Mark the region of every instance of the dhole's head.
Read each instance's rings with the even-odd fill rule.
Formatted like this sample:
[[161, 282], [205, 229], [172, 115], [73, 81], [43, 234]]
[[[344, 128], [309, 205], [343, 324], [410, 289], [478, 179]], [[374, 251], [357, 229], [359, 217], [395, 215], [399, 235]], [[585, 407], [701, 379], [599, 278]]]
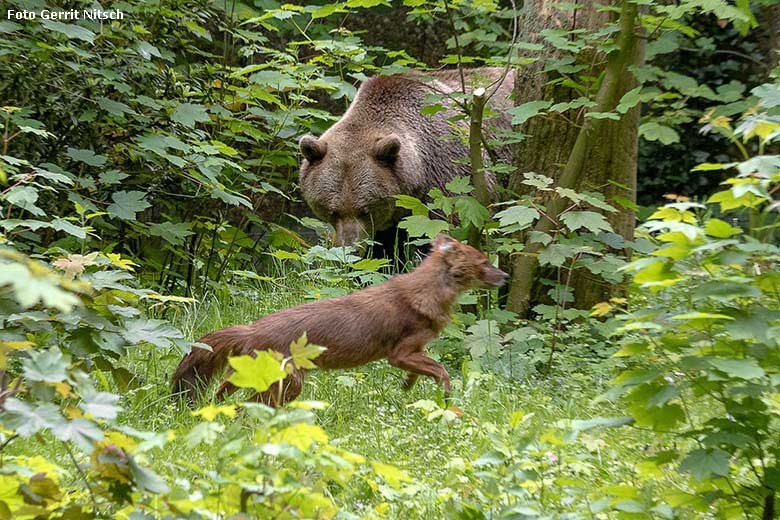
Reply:
[[502, 286], [508, 278], [508, 274], [492, 265], [490, 261], [483, 253], [472, 247], [464, 244], [444, 234], [439, 234], [435, 240], [431, 254], [437, 256], [447, 270], [447, 274], [460, 286], [464, 288], [476, 287], [489, 288], [494, 288]]

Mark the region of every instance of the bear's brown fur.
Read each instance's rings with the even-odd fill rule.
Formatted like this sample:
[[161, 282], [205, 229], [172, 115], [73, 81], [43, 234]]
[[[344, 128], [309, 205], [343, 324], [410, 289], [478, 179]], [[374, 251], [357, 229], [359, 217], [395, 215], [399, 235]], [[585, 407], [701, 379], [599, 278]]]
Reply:
[[[458, 113], [456, 106], [429, 116], [419, 112], [430, 103], [431, 94], [461, 92], [461, 80], [457, 70], [436, 73], [416, 73], [372, 77], [362, 84], [344, 116], [318, 139], [312, 136], [302, 136], [299, 145], [304, 159], [301, 164], [300, 183], [303, 195], [315, 215], [333, 225], [337, 244], [344, 245], [394, 227], [404, 213], [396, 207], [393, 195], [405, 194], [423, 199], [433, 187], [444, 189], [444, 185], [456, 176], [469, 175], [467, 135], [468, 123], [464, 120], [453, 122], [448, 120]], [[490, 107], [497, 115], [484, 121], [485, 128], [510, 129], [510, 119], [504, 110], [511, 106], [512, 81], [510, 75], [501, 84], [498, 92], [491, 98]], [[499, 80], [504, 72], [500, 67], [464, 70], [467, 92]], [[496, 150], [502, 159], [511, 161], [511, 154], [507, 147]]]
[[[206, 335], [199, 341], [212, 346], [212, 351], [196, 348], [184, 357], [173, 377], [173, 391], [186, 395], [192, 401], [202, 389], [225, 365], [229, 356], [250, 355], [259, 350], [273, 350], [290, 356], [290, 343], [296, 340], [305, 332], [310, 342], [327, 348], [313, 362], [323, 369], [349, 368], [386, 358], [390, 364], [408, 372], [406, 387], [410, 389], [419, 375], [431, 376], [449, 392], [450, 382], [446, 369], [424, 353], [425, 345], [438, 334], [449, 319], [451, 307], [461, 292], [473, 286], [496, 287], [502, 285], [508, 275], [493, 266], [482, 253], [447, 236], [441, 234], [434, 243], [431, 254], [412, 272], [394, 277], [381, 285], [364, 289], [343, 297], [318, 301], [283, 310], [264, 317], [251, 324], [226, 328]], [[277, 406], [296, 398], [300, 391], [305, 371], [297, 370], [280, 385], [276, 385], [255, 399], [270, 405]], [[218, 396], [236, 389], [226, 378], [218, 391]]]

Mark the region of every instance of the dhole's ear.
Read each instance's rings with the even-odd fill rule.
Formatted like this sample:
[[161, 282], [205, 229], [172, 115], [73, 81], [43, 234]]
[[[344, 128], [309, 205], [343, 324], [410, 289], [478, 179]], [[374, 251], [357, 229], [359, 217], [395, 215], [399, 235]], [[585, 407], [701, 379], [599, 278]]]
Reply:
[[454, 239], [444, 234], [439, 234], [434, 242], [433, 247], [434, 251], [444, 253], [448, 252], [452, 250], [455, 243]]
[[380, 161], [389, 163], [393, 163], [398, 157], [401, 145], [400, 139], [393, 133], [378, 140], [374, 146], [374, 156]]
[[299, 148], [303, 156], [310, 162], [314, 162], [323, 158], [327, 151], [327, 144], [310, 135], [304, 135], [299, 141]]

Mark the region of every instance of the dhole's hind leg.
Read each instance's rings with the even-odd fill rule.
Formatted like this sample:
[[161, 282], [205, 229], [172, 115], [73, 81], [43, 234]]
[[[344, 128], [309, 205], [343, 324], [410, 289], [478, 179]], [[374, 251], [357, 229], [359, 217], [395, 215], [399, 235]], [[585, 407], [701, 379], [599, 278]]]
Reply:
[[419, 374], [408, 372], [405, 380], [403, 385], [403, 389], [406, 390], [410, 390], [414, 385], [419, 377]]
[[251, 400], [257, 402], [265, 404], [274, 408], [279, 408], [292, 401], [300, 395], [305, 374], [301, 371], [295, 371], [283, 380], [273, 384], [267, 391], [253, 395]]
[[[255, 394], [249, 399], [252, 401], [265, 404], [274, 408], [278, 408], [300, 396], [305, 373], [298, 369], [283, 380], [273, 384], [269, 389], [264, 392]], [[216, 394], [216, 399], [223, 399], [235, 392], [238, 388], [227, 380], [232, 370], [225, 378], [219, 387]]]

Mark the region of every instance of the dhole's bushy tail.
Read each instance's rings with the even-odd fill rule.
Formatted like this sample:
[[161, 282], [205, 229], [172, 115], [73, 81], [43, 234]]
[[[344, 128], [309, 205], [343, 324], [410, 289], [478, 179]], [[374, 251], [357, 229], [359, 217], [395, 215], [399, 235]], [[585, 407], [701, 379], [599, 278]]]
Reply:
[[208, 344], [212, 349], [211, 351], [195, 347], [182, 360], [172, 378], [172, 384], [174, 395], [185, 396], [190, 403], [195, 402], [216, 374], [220, 373], [227, 363], [228, 357], [242, 354], [246, 349], [248, 340], [253, 333], [249, 326], [235, 326], [213, 332], [201, 338], [198, 342]]

